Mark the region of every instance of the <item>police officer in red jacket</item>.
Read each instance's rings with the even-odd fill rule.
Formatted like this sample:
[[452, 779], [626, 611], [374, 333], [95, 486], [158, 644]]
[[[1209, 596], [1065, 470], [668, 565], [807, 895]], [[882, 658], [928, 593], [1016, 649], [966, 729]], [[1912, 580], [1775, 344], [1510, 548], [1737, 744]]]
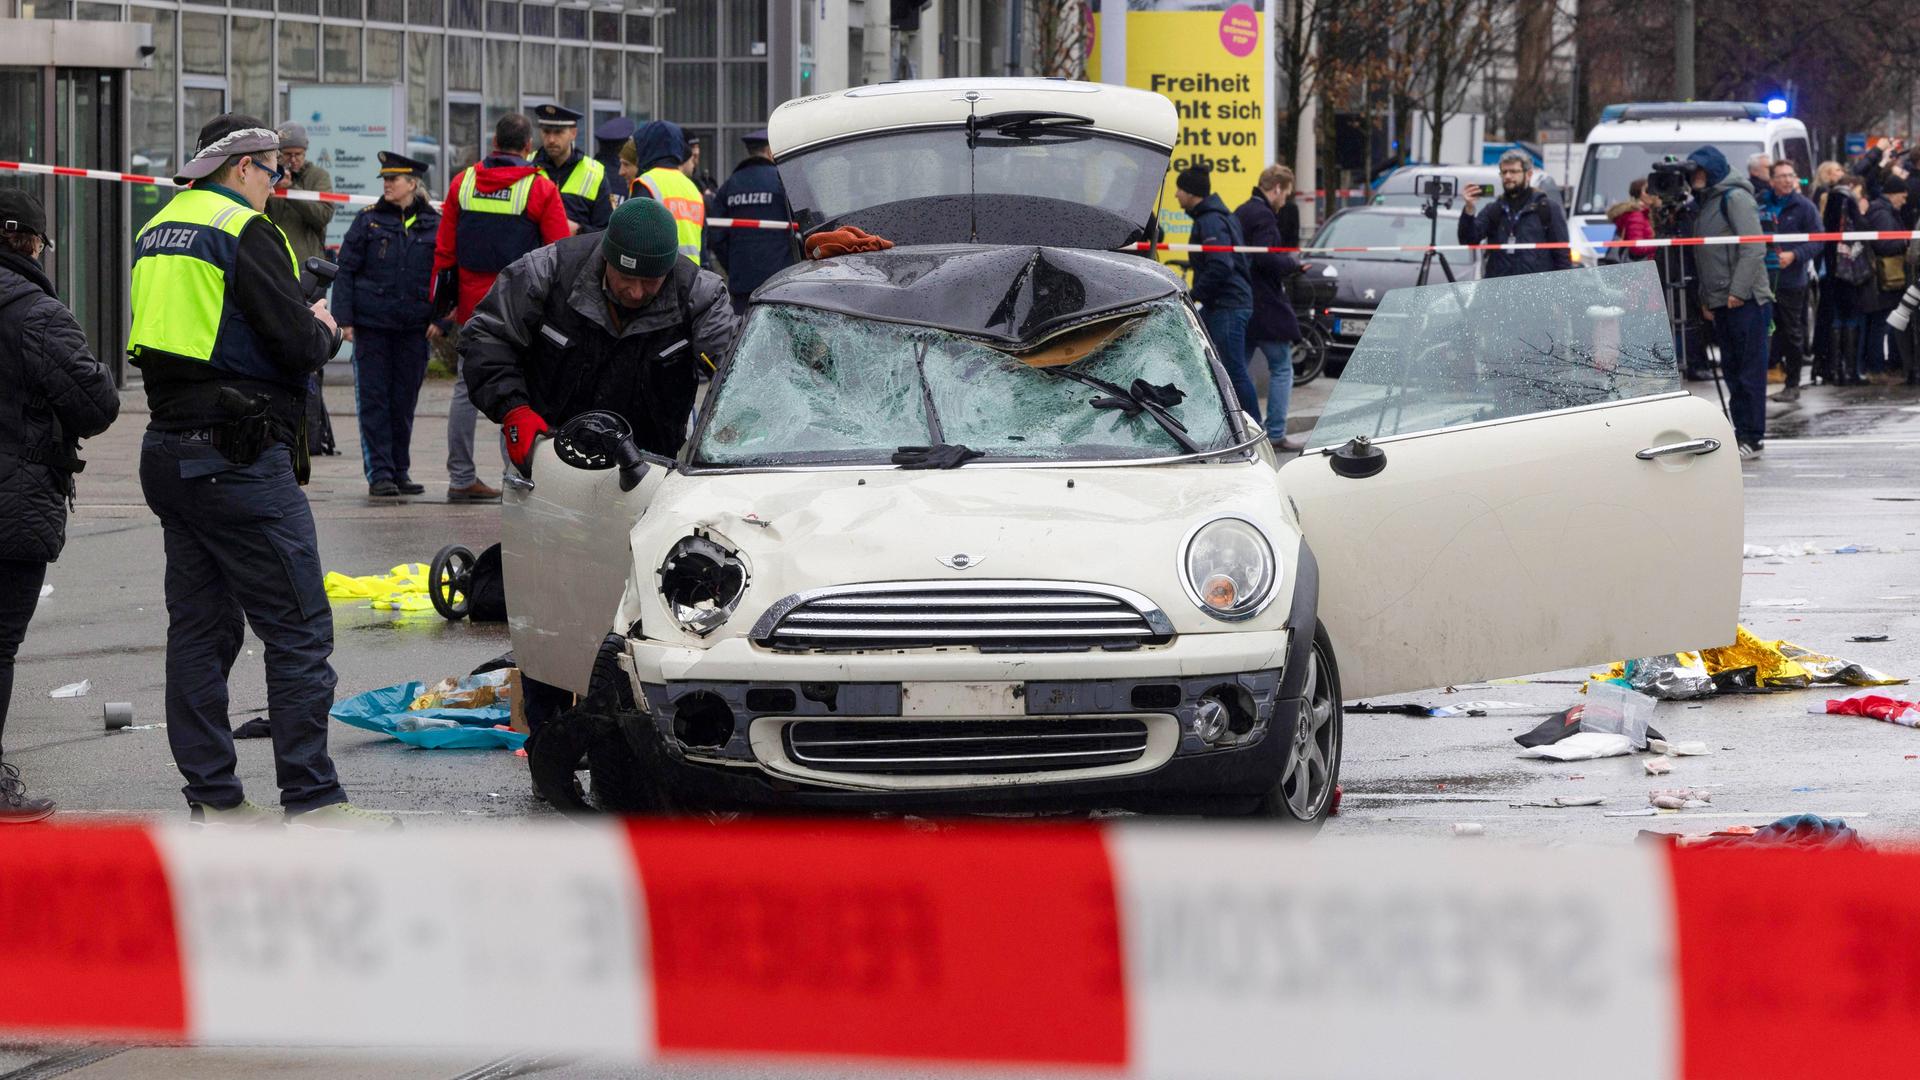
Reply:
[[[449, 187], [436, 239], [435, 262], [434, 323], [426, 333], [431, 340], [450, 332], [454, 323], [464, 324], [501, 271], [525, 254], [572, 234], [558, 188], [529, 160], [533, 151], [533, 125], [526, 116], [517, 113], [504, 116], [496, 124], [493, 152], [477, 164], [456, 174]], [[499, 498], [499, 490], [478, 480], [473, 459], [474, 427], [478, 412], [470, 402], [464, 371], [455, 383], [448, 424], [449, 501], [490, 501]]]

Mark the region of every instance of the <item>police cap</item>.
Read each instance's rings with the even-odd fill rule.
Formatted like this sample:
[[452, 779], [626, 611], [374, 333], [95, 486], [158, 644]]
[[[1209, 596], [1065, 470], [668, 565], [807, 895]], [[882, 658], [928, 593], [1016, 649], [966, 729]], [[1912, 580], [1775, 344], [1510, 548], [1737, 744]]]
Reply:
[[413, 176], [419, 178], [424, 178], [430, 166], [427, 162], [422, 162], [391, 151], [379, 151], [377, 155], [380, 165], [379, 176]]
[[576, 127], [582, 117], [581, 113], [554, 103], [546, 103], [533, 108], [534, 119], [540, 126], [556, 128]]

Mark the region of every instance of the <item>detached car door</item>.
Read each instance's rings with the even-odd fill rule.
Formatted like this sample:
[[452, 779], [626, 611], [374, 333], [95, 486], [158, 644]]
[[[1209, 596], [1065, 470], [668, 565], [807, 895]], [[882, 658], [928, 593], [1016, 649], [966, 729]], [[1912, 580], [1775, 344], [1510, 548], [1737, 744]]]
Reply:
[[509, 628], [516, 660], [523, 673], [548, 684], [585, 695], [600, 645], [610, 631], [631, 571], [630, 533], [669, 470], [654, 464], [631, 491], [622, 492], [617, 468], [579, 469], [559, 459], [553, 440], [541, 439], [534, 449], [531, 480], [509, 470], [503, 490], [502, 559]]
[[1281, 469], [1282, 488], [1296, 507], [1321, 572], [1319, 614], [1329, 630], [1348, 699], [1726, 644], [1734, 637], [1741, 578], [1742, 484], [1733, 432], [1716, 406], [1683, 390], [1660, 284], [1651, 264], [1625, 264], [1390, 292], [1339, 382], [1303, 456]]

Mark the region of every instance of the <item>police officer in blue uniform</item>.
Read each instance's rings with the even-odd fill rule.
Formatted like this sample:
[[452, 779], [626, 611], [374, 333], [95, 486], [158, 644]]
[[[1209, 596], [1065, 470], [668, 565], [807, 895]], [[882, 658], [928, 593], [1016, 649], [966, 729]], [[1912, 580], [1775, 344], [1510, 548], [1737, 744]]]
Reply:
[[612, 212], [610, 193], [612, 185], [605, 166], [598, 159], [584, 155], [576, 146], [581, 113], [550, 102], [533, 109], [533, 118], [539, 127], [542, 149], [532, 162], [559, 188], [566, 213], [575, 234], [604, 230]]
[[333, 287], [333, 313], [345, 337], [354, 343], [353, 361], [364, 470], [373, 498], [423, 494], [425, 487], [410, 478], [410, 443], [418, 394], [427, 369], [434, 251], [440, 215], [425, 195], [426, 163], [384, 150], [378, 154], [383, 197], [357, 214], [339, 250], [339, 271]]
[[[726, 273], [735, 314], [744, 314], [750, 293], [776, 272], [796, 261], [795, 243], [792, 232], [763, 229], [730, 228], [708, 230], [708, 246]], [[742, 136], [749, 156], [737, 166], [715, 197], [719, 217], [787, 221], [791, 218], [787, 197], [771, 152], [767, 132], [763, 129]]]
[[[335, 326], [324, 302], [306, 303], [290, 243], [263, 211], [281, 175], [279, 134], [251, 115], [222, 113], [200, 130], [194, 154], [174, 180], [185, 189], [157, 211], [135, 241], [129, 354], [143, 373], [151, 420], [142, 444], [140, 475], [146, 501], [162, 525], [165, 555], [164, 588], [169, 620], [164, 668], [167, 734], [194, 821], [205, 824], [298, 826], [342, 830], [394, 828], [397, 819], [348, 805], [326, 746], [335, 675], [328, 663], [334, 639], [311, 509], [302, 491], [307, 378], [327, 362], [335, 344]], [[249, 625], [264, 644], [268, 710], [283, 815], [247, 799], [237, 776], [226, 682]]]

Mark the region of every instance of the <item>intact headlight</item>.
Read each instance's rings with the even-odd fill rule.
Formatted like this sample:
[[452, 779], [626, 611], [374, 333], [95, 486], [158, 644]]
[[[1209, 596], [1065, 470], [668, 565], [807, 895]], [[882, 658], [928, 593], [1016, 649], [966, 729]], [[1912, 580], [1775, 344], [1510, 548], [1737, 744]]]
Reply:
[[701, 533], [680, 540], [669, 552], [658, 572], [660, 593], [675, 621], [686, 631], [702, 637], [710, 633], [731, 618], [745, 590], [747, 570], [736, 553]]
[[1273, 594], [1278, 575], [1273, 550], [1263, 533], [1247, 520], [1229, 517], [1214, 520], [1197, 529], [1187, 541], [1183, 564], [1183, 580], [1191, 600], [1209, 615], [1225, 620], [1247, 619], [1262, 609]]

